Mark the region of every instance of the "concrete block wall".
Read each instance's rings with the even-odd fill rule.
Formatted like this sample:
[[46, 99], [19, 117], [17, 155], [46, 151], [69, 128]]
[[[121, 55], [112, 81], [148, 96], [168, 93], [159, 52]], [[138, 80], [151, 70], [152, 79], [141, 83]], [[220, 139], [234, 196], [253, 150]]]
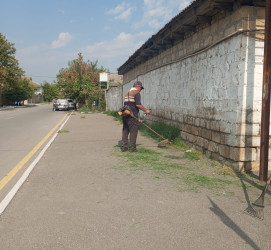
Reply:
[[106, 110], [115, 111], [119, 110], [119, 108], [121, 108], [123, 104], [123, 99], [122, 86], [118, 86], [120, 87], [109, 88], [111, 89], [106, 90]]
[[[142, 92], [142, 103], [147, 107], [152, 108], [151, 120], [167, 122], [180, 128], [180, 136], [211, 157], [239, 170], [244, 169], [258, 168], [259, 156], [261, 108], [263, 61], [263, 46], [262, 33], [248, 32], [239, 33], [238, 30], [263, 28], [264, 8], [260, 8], [244, 6], [229, 15], [215, 17], [212, 25], [198, 30], [198, 32], [181, 43], [123, 75], [124, 79], [123, 93], [127, 92], [135, 80], [139, 80], [143, 82], [145, 88]], [[205, 48], [210, 47], [192, 56], [188, 55], [201, 48]]]

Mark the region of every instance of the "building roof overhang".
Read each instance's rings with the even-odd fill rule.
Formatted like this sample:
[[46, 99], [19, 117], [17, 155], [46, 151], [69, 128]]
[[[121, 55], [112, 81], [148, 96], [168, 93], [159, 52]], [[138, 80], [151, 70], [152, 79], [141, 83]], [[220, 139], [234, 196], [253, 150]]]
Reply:
[[214, 15], [224, 10], [232, 11], [236, 7], [244, 5], [264, 7], [266, 1], [258, 0], [241, 0], [237, 1], [231, 0], [194, 0], [188, 7], [183, 10], [177, 15], [168, 23], [160, 30], [154, 35], [147, 40], [139, 49], [135, 51], [133, 55], [129, 57], [127, 61], [122, 65], [118, 69], [118, 73], [122, 75], [150, 59], [157, 56], [157, 55], [183, 41], [186, 36], [190, 35], [196, 31], [199, 25], [210, 24]]

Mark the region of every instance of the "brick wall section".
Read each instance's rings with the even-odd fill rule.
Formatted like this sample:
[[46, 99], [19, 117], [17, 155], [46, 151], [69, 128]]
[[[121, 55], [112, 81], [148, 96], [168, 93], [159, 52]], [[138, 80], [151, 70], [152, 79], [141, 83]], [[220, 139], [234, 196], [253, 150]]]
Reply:
[[[259, 33], [241, 33], [237, 34], [217, 43], [220, 40], [241, 29], [247, 29], [264, 28], [264, 8], [244, 6], [232, 13], [222, 13], [215, 18], [210, 26], [199, 27], [197, 33], [188, 37], [181, 43], [123, 75], [124, 81], [123, 92], [127, 92], [135, 80], [141, 80], [146, 88], [142, 92], [142, 103], [153, 110], [151, 120], [156, 121], [160, 120], [179, 127], [181, 137], [192, 144], [197, 148], [205, 151], [207, 155], [239, 170], [244, 169], [258, 168], [259, 156], [261, 108], [262, 79], [263, 69], [263, 35]], [[215, 45], [198, 54], [176, 62], [174, 61], [211, 44]]]

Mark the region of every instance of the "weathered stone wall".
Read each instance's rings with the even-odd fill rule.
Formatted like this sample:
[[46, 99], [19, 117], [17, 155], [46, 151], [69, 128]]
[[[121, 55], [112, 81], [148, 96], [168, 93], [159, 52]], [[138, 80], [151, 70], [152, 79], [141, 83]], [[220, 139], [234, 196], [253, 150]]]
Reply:
[[[134, 81], [139, 80], [143, 82], [145, 88], [142, 92], [142, 103], [147, 107], [152, 108], [152, 115], [148, 117], [154, 121], [161, 120], [168, 123], [176, 125], [180, 128], [180, 134], [183, 139], [193, 144], [197, 148], [205, 151], [207, 155], [237, 169], [245, 169], [258, 168], [259, 162], [260, 129], [263, 59], [263, 45], [262, 34], [258, 32], [252, 32], [252, 30], [264, 27], [264, 8], [248, 7], [242, 7], [231, 14], [217, 16], [210, 26], [202, 27], [198, 32], [177, 45], [125, 74], [124, 79], [123, 93], [127, 92]], [[195, 50], [200, 52], [194, 54]]]
[[123, 104], [123, 99], [122, 86], [118, 87], [116, 87], [108, 89], [106, 92], [106, 109], [112, 111], [116, 111], [120, 109], [118, 108], [121, 108]]

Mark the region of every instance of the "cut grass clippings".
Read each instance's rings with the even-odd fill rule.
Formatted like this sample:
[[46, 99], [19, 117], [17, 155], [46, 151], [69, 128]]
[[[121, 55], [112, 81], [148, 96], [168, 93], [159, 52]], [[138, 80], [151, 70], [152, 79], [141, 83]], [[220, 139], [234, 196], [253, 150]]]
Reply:
[[154, 164], [157, 164], [159, 157], [160, 153], [149, 149], [142, 148], [138, 148], [138, 153], [131, 153], [128, 151], [123, 154], [123, 156], [125, 156], [130, 164], [130, 166], [135, 167], [141, 168], [142, 167], [149, 167]]
[[[168, 156], [163, 156], [163, 154], [150, 149], [138, 148], [138, 153], [125, 152], [120, 155], [126, 158], [133, 170], [148, 170], [155, 171], [154, 179], [161, 179], [164, 174], [180, 181], [179, 184], [183, 186], [180, 190], [192, 190], [197, 191], [201, 189], [215, 189], [224, 195], [229, 194], [233, 195], [236, 187], [246, 189], [246, 188], [255, 187], [260, 190], [262, 190], [263, 184], [259, 184], [253, 175], [235, 172], [229, 167], [221, 167], [221, 164], [215, 161], [210, 160], [207, 164], [201, 161], [203, 160], [203, 155], [202, 153], [192, 149], [180, 138], [179, 132], [179, 128], [161, 123], [154, 122], [149, 124], [144, 121], [150, 127], [165, 138], [171, 142], [165, 147], [175, 150], [185, 152], [179, 155]], [[149, 129], [142, 124], [139, 125], [139, 130], [143, 136], [151, 137], [158, 141], [162, 139], [159, 137]], [[120, 121], [122, 124], [122, 118], [118, 115], [117, 111], [106, 111], [105, 113], [114, 117], [114, 119]], [[235, 189], [226, 191], [226, 186], [228, 189], [233, 188]]]
[[[212, 164], [211, 160], [209, 161], [209, 165], [205, 163], [203, 165], [199, 163], [202, 159], [202, 154], [198, 155], [198, 152], [185, 152], [190, 153], [188, 158], [182, 156], [180, 157], [175, 157], [168, 155], [164, 155], [163, 152], [158, 152], [154, 150], [139, 147], [137, 153], [132, 153], [128, 151], [119, 153], [120, 157], [124, 157], [131, 171], [135, 172], [138, 171], [148, 171], [153, 172], [153, 178], [157, 180], [168, 178], [176, 181], [178, 186], [178, 191], [187, 191], [200, 192], [204, 190], [212, 190], [212, 192], [218, 195], [234, 196], [237, 190], [248, 189], [252, 187], [262, 190], [263, 185], [256, 182], [250, 175], [243, 173], [235, 172], [230, 168], [216, 164]], [[189, 161], [184, 161], [184, 158], [188, 159]], [[216, 169], [214, 172], [214, 166]]]
[[223, 167], [216, 169], [216, 171], [214, 173], [218, 175], [229, 176], [236, 177], [239, 173], [236, 172], [231, 168], [227, 166], [223, 166]]
[[[137, 153], [132, 153], [128, 151], [120, 154], [122, 157], [126, 158], [128, 163], [132, 170], [141, 170], [141, 171], [145, 170], [154, 171], [155, 175], [154, 176], [155, 179], [161, 179], [164, 174], [173, 179], [177, 179], [182, 187], [182, 190], [192, 190], [197, 191], [201, 189], [220, 189], [227, 185], [232, 184], [237, 180], [237, 178], [233, 179], [225, 178], [225, 176], [209, 176], [205, 174], [196, 172], [199, 170], [192, 166], [190, 167], [186, 165], [174, 162], [171, 162], [168, 156], [164, 157], [162, 153], [153, 150], [140, 147]], [[191, 159], [194, 160], [194, 155]]]
[[184, 180], [185, 184], [191, 188], [194, 189], [204, 188], [211, 189], [217, 189], [221, 188], [224, 184], [233, 184], [233, 181], [228, 180], [215, 177], [212, 177], [204, 175], [193, 173], [189, 173]]

